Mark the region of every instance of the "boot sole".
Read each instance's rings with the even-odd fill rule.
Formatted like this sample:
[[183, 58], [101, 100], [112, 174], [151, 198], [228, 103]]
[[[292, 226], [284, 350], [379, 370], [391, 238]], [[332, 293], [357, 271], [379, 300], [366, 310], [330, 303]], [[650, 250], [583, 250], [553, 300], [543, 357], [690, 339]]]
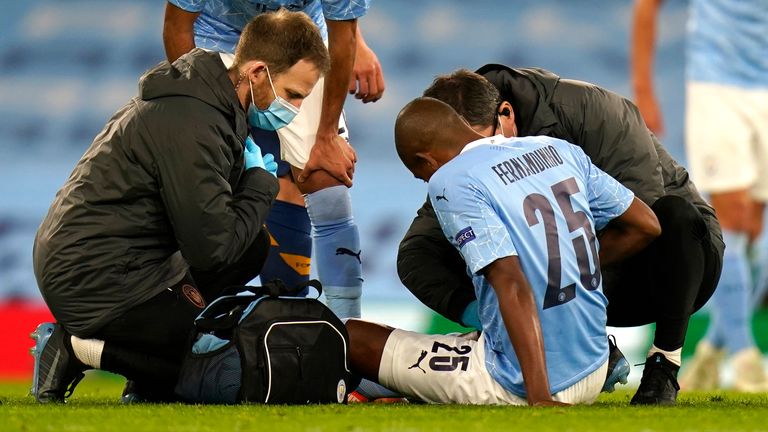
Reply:
[[38, 398], [41, 360], [42, 354], [55, 328], [54, 323], [41, 323], [29, 336], [35, 341], [35, 345], [29, 350], [34, 359], [34, 363], [33, 382], [30, 392], [39, 402], [48, 402], [46, 401], [42, 401]]
[[628, 384], [628, 376], [630, 372], [630, 366], [626, 358], [621, 358], [616, 364], [611, 374], [607, 377], [601, 392], [605, 392], [610, 393], [615, 391], [615, 387], [617, 383], [624, 384]]

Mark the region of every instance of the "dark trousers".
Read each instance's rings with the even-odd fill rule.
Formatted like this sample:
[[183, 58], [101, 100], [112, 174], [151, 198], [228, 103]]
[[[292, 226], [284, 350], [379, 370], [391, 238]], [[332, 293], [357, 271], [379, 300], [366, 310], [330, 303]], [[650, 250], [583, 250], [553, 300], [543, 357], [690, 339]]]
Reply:
[[654, 345], [665, 350], [675, 350], [683, 345], [690, 315], [704, 305], [713, 294], [720, 276], [724, 253], [715, 246], [702, 216], [692, 204], [677, 196], [664, 196], [651, 206], [661, 224], [662, 232], [645, 250], [617, 265], [603, 268], [603, 290], [609, 301], [607, 312], [609, 326], [625, 327], [656, 323]]
[[234, 285], [243, 285], [258, 275], [265, 261], [269, 248], [269, 239], [266, 231], [262, 230], [252, 245], [237, 262], [225, 268], [214, 271], [199, 271], [192, 269], [181, 281], [147, 301], [132, 308], [100, 329], [93, 337], [105, 341], [101, 364], [102, 369], [119, 374], [139, 384], [140, 390], [162, 400], [171, 398], [181, 363], [188, 348], [195, 318], [207, 304], [219, 296], [226, 287]]

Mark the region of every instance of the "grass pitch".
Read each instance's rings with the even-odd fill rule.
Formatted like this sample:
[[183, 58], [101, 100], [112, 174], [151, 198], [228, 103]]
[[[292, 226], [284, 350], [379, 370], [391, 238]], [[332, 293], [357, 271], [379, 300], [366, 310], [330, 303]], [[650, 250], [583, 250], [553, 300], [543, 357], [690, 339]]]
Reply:
[[38, 405], [28, 394], [29, 384], [25, 382], [0, 383], [0, 431], [106, 431], [119, 430], [142, 431], [313, 431], [451, 431], [464, 432], [476, 430], [487, 431], [622, 431], [768, 431], [768, 395], [745, 395], [727, 392], [682, 394], [677, 407], [632, 407], [628, 405], [632, 391], [622, 391], [604, 395], [592, 406], [560, 408], [493, 407], [364, 404], [343, 406], [201, 406], [174, 404], [166, 405], [119, 405], [118, 400], [123, 384], [122, 380], [89, 375], [78, 387], [74, 395], [66, 405]]

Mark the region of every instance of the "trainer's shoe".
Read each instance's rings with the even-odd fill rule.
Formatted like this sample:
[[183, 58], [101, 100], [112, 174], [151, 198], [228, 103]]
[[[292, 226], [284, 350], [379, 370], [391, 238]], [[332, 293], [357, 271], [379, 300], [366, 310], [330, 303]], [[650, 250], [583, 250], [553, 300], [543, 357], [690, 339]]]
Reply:
[[691, 390], [710, 391], [718, 389], [720, 380], [719, 373], [719, 367], [725, 355], [724, 350], [716, 348], [704, 339], [697, 344], [694, 355], [686, 364], [681, 374], [679, 382], [682, 389], [687, 390]]
[[173, 403], [182, 401], [179, 397], [174, 394], [172, 388], [154, 388], [151, 386], [143, 385], [136, 381], [132, 380], [127, 380], [126, 384], [123, 391], [120, 402], [124, 404], [155, 403]]
[[630, 371], [630, 364], [617, 346], [614, 335], [608, 335], [609, 349], [609, 353], [608, 368], [606, 380], [602, 388], [601, 392], [614, 392], [616, 383], [627, 384]]
[[636, 393], [629, 403], [633, 405], [672, 405], [676, 403], [676, 398], [680, 387], [676, 378], [680, 367], [669, 361], [662, 353], [657, 352], [646, 359], [645, 365], [640, 385]]
[[731, 359], [735, 378], [733, 384], [733, 390], [752, 393], [768, 391], [768, 380], [764, 368], [763, 357], [760, 351], [756, 347], [751, 347], [740, 351], [734, 354]]
[[83, 372], [89, 368], [76, 358], [72, 351], [69, 333], [59, 324], [47, 323], [41, 323], [30, 336], [35, 342], [35, 346], [29, 350], [34, 358], [34, 372], [31, 393], [40, 403], [57, 402], [64, 402], [66, 398], [70, 396], [76, 386], [84, 376]]

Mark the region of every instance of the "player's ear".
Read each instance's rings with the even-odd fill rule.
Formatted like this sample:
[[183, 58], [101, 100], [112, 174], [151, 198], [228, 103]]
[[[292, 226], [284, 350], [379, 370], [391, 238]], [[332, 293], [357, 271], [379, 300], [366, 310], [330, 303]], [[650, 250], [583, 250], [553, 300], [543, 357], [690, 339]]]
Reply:
[[423, 151], [421, 152], [416, 152], [414, 155], [414, 159], [417, 165], [435, 170], [440, 167], [437, 161], [431, 153], [427, 151]]

